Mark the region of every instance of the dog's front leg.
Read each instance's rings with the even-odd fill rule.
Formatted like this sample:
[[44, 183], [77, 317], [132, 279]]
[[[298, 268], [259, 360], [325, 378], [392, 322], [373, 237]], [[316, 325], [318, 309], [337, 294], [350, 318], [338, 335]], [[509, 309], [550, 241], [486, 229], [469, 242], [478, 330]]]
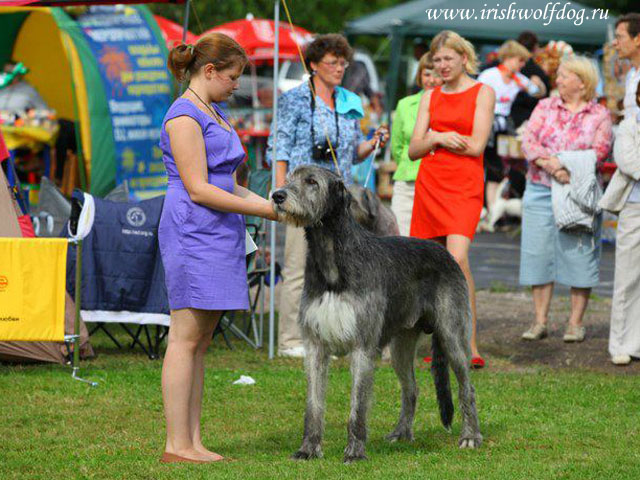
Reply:
[[291, 458], [303, 460], [323, 457], [321, 446], [324, 427], [324, 419], [325, 401], [329, 359], [329, 353], [322, 344], [306, 340], [305, 345], [306, 352], [305, 365], [307, 380], [307, 400], [304, 424], [304, 436], [300, 449], [293, 454]]
[[367, 413], [371, 400], [373, 385], [375, 362], [375, 348], [367, 350], [363, 349], [357, 349], [352, 352], [351, 357], [352, 390], [351, 395], [351, 410], [348, 425], [348, 443], [344, 453], [344, 462], [349, 463], [359, 460], [366, 460], [365, 448], [367, 433]]

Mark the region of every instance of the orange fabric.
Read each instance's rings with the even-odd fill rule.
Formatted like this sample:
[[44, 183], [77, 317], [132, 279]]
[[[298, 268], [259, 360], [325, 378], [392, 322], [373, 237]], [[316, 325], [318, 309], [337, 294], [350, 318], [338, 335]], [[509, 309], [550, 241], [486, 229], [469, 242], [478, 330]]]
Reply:
[[512, 79], [517, 84], [520, 89], [526, 91], [527, 89], [518, 76], [514, 73], [508, 71], [507, 67], [500, 63], [497, 67], [501, 72], [505, 73], [509, 73], [509, 75], [507, 83], [509, 83]]
[[[443, 148], [437, 148], [432, 154], [428, 154], [422, 159], [415, 186], [415, 195], [410, 236], [426, 239], [457, 234], [473, 239], [483, 206], [484, 183], [483, 154], [477, 157], [466, 156], [455, 154]], [[429, 110], [430, 116], [430, 129], [439, 132], [455, 131], [462, 135], [468, 136], [472, 135], [477, 96], [482, 84], [478, 83], [465, 91], [451, 94], [443, 93], [440, 87], [435, 88], [431, 94]]]

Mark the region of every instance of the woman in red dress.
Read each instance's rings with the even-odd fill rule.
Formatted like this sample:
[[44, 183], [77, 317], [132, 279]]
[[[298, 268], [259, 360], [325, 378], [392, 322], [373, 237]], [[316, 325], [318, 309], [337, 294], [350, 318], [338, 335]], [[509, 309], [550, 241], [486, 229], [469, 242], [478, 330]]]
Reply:
[[413, 160], [422, 159], [415, 187], [415, 196], [410, 236], [434, 240], [444, 245], [460, 265], [469, 287], [473, 324], [471, 341], [472, 367], [481, 368], [485, 365], [476, 345], [476, 308], [474, 283], [469, 264], [468, 253], [481, 214], [484, 183], [483, 154], [492, 125], [495, 100], [495, 94], [491, 88], [476, 81], [469, 76], [477, 71], [477, 59], [472, 44], [453, 31], [442, 31], [431, 41], [430, 49], [435, 69], [443, 80], [443, 85], [423, 94], [409, 150], [409, 157]]

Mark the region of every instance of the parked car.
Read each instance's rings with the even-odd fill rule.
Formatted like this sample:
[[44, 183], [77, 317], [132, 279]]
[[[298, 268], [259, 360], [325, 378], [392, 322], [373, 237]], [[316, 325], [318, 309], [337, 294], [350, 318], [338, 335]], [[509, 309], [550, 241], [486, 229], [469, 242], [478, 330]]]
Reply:
[[[239, 86], [229, 100], [230, 107], [235, 108], [243, 107], [251, 108], [253, 104], [254, 89], [258, 94], [258, 100], [267, 99], [267, 102], [259, 101], [259, 105], [270, 107], [273, 87], [273, 66], [257, 66], [255, 78], [248, 69], [239, 79]], [[345, 74], [342, 86], [360, 95], [370, 98], [372, 93], [381, 92], [381, 84], [373, 60], [368, 53], [356, 50], [352, 61]], [[285, 61], [280, 66], [278, 81], [278, 94], [294, 88], [309, 79], [301, 62]]]

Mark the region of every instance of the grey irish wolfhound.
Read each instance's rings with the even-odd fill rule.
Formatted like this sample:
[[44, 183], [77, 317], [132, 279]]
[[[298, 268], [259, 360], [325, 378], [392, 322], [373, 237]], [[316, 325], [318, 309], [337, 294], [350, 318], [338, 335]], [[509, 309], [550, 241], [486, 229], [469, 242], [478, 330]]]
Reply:
[[393, 366], [402, 386], [402, 403], [399, 421], [387, 438], [392, 441], [403, 439], [412, 440], [417, 391], [414, 369], [416, 343], [421, 332], [432, 333], [432, 367], [441, 419], [447, 430], [451, 425], [453, 412], [448, 365], [452, 367], [459, 383], [459, 402], [463, 423], [459, 444], [460, 448], [477, 448], [482, 441], [476, 410], [474, 390], [469, 376], [471, 315], [467, 285], [462, 272], [455, 260], [442, 246], [434, 242], [410, 238], [376, 236], [358, 225], [350, 213], [350, 195], [339, 177], [329, 170], [312, 166], [300, 166], [290, 174], [286, 185], [271, 195], [281, 221], [304, 228], [308, 246], [304, 284], [299, 320], [306, 351], [307, 399], [302, 445], [292, 458], [308, 459], [322, 456], [321, 444], [324, 426], [325, 397], [330, 356], [350, 353], [352, 379], [351, 410], [348, 422], [348, 442], [344, 452], [344, 462], [365, 459], [366, 419], [372, 393], [375, 361], [378, 350], [390, 343]]

